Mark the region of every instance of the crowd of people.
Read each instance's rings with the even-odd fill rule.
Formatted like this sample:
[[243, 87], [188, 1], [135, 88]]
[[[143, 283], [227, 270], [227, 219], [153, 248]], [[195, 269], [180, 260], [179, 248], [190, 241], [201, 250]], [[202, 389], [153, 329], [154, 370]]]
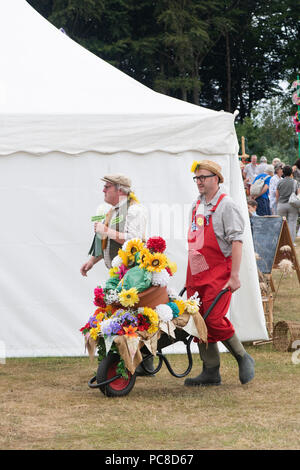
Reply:
[[270, 165], [265, 156], [261, 157], [259, 163], [256, 155], [252, 155], [250, 163], [245, 164], [241, 162], [241, 168], [248, 205], [249, 214], [250, 218], [257, 216], [279, 215], [285, 217], [287, 221], [293, 243], [295, 244], [297, 229], [297, 223], [299, 215], [299, 209], [292, 206], [288, 201], [293, 191], [296, 195], [300, 194], [300, 159], [297, 159], [293, 166], [288, 165], [284, 163], [278, 158], [274, 158]]

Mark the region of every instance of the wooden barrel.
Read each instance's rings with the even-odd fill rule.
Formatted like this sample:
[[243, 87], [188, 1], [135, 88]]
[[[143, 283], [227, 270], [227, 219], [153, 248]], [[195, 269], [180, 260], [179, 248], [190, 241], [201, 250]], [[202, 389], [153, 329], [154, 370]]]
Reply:
[[300, 323], [287, 321], [278, 321], [274, 327], [273, 332], [273, 344], [276, 350], [284, 352], [285, 351], [291, 351], [298, 347], [293, 346], [294, 341], [300, 340]]

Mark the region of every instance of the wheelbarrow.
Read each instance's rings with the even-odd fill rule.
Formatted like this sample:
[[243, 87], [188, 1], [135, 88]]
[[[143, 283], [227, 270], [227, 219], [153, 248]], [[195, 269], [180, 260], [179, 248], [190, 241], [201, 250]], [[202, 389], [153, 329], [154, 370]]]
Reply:
[[[146, 375], [154, 375], [159, 372], [164, 362], [171, 375], [177, 378], [182, 378], [188, 375], [192, 369], [193, 361], [191, 350], [191, 343], [194, 337], [180, 328], [176, 328], [174, 332], [175, 334], [175, 339], [170, 337], [164, 332], [158, 341], [157, 348], [158, 366], [153, 370], [148, 370], [145, 364], [152, 355], [144, 345], [141, 349], [143, 356], [141, 365]], [[92, 389], [99, 389], [105, 396], [112, 397], [120, 397], [128, 395], [135, 385], [136, 375], [127, 370], [127, 379], [117, 373], [117, 369], [120, 359], [120, 355], [115, 352], [109, 352], [105, 358], [99, 363], [96, 375], [91, 378], [87, 385]], [[174, 371], [167, 358], [162, 352], [162, 349], [181, 340], [186, 345], [186, 352], [188, 360], [188, 366], [185, 371], [179, 374]], [[230, 290], [227, 288], [219, 292], [219, 293], [203, 316], [204, 321], [206, 319], [223, 294]], [[179, 295], [182, 296], [187, 289], [183, 288]]]

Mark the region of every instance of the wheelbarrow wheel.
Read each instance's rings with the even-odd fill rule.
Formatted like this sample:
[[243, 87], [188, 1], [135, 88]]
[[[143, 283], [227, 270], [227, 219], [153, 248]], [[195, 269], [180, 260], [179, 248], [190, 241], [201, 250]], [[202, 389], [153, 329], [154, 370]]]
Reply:
[[[129, 394], [134, 386], [136, 378], [135, 374], [131, 374], [127, 369], [128, 378], [120, 377], [109, 383], [105, 385], [99, 386], [100, 391], [105, 395], [109, 397], [121, 397]], [[98, 384], [106, 381], [112, 378], [118, 374], [117, 369], [118, 364], [120, 360], [120, 356], [115, 353], [109, 353], [99, 364], [96, 376], [96, 380]]]

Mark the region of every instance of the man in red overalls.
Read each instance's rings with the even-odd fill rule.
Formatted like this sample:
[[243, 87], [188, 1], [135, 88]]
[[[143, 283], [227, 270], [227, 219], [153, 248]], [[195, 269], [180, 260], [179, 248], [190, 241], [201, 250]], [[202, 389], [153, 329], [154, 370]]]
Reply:
[[221, 379], [219, 371], [220, 365], [220, 357], [217, 342], [221, 341], [237, 360], [239, 368], [239, 378], [242, 384], [248, 383], [254, 376], [254, 360], [245, 350], [235, 333], [234, 327], [226, 316], [228, 311], [232, 294], [240, 287], [239, 272], [242, 253], [242, 237], [244, 229], [244, 221], [237, 206], [234, 201], [220, 190], [219, 186], [224, 180], [221, 172], [221, 168], [217, 163], [207, 160], [192, 163], [192, 170], [195, 174], [194, 179], [200, 194], [193, 208], [188, 238], [189, 248], [189, 254], [186, 283], [187, 294], [188, 298], [197, 293], [202, 303], [200, 309], [203, 316], [219, 292], [228, 287], [228, 291], [223, 295], [207, 317], [206, 322], [208, 333], [208, 345], [198, 343], [200, 357], [203, 363], [203, 370], [198, 377], [185, 379], [185, 386], [196, 386], [221, 385]]

